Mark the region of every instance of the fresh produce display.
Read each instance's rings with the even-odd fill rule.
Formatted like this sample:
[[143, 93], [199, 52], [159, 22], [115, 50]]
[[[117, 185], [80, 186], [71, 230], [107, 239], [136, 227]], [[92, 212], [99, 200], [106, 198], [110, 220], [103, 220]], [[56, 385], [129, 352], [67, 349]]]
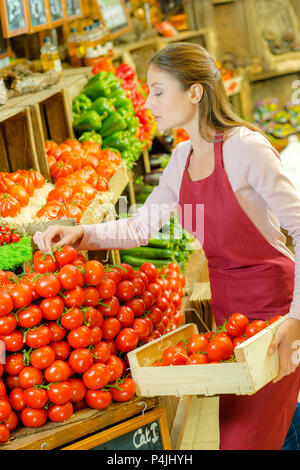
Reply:
[[42, 188], [45, 184], [45, 179], [38, 170], [18, 170], [12, 173], [4, 172], [0, 172], [0, 215], [2, 218], [13, 217], [17, 216], [21, 211], [22, 208], [27, 206], [31, 197], [33, 196], [35, 189]]
[[80, 140], [85, 139], [84, 133], [89, 132], [95, 132], [94, 139], [96, 138], [101, 142], [104, 149], [117, 149], [121, 154], [121, 158], [125, 160], [129, 169], [134, 163], [138, 159], [143, 147], [138, 138], [139, 132], [139, 121], [135, 114], [133, 105], [131, 99], [127, 97], [125, 91], [122, 87], [120, 81], [112, 71], [100, 71], [89, 80], [86, 86], [78, 96], [74, 98], [72, 105], [73, 118], [74, 118], [73, 124], [76, 134]]
[[94, 200], [97, 194], [108, 190], [108, 182], [114, 174], [121, 162], [120, 152], [116, 150], [101, 150], [101, 140], [94, 131], [88, 131], [82, 134], [81, 142], [76, 139], [68, 139], [60, 144], [48, 140], [45, 145], [51, 177], [55, 180], [55, 187], [49, 192], [46, 203], [36, 214], [37, 217], [43, 217], [51, 220], [65, 218], [74, 218], [79, 222], [90, 203]]
[[181, 306], [185, 278], [176, 263], [170, 263], [162, 274], [152, 263], [144, 263], [136, 273], [132, 266], [124, 263], [118, 266], [107, 265], [95, 260], [88, 261], [71, 246], [66, 246], [50, 254], [44, 254], [38, 250], [33, 257], [33, 271], [18, 275], [0, 270], [0, 345], [6, 345], [6, 363], [0, 366], [0, 442], [7, 442], [12, 431], [21, 425], [34, 428], [44, 425], [48, 421], [61, 422], [70, 418], [75, 411], [86, 407], [105, 409], [112, 401], [121, 402], [129, 400], [135, 393], [135, 385], [128, 370], [127, 353], [145, 342], [149, 342], [178, 327], [182, 322]]
[[186, 365], [231, 362], [235, 361], [234, 348], [256, 334], [281, 317], [278, 315], [271, 317], [269, 321], [256, 320], [250, 321], [247, 316], [241, 313], [233, 313], [228, 320], [225, 320], [222, 326], [218, 327], [217, 332], [196, 333], [172, 346], [166, 348], [163, 352], [161, 360], [155, 361], [151, 366], [163, 366]]
[[281, 139], [300, 132], [300, 105], [290, 103], [286, 103], [282, 109], [279, 104], [279, 99], [275, 98], [268, 99], [265, 99], [258, 101], [253, 112], [253, 115], [256, 123], [265, 133], [270, 135], [275, 138]]
[[0, 270], [13, 270], [24, 262], [28, 262], [32, 260], [32, 249], [31, 238], [28, 236], [21, 236], [15, 229], [11, 228], [7, 224], [3, 223], [4, 224], [0, 224]]

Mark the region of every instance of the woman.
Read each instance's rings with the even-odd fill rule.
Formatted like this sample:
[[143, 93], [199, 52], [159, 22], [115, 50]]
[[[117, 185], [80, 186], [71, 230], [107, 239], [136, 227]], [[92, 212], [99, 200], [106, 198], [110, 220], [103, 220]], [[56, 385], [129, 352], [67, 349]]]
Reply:
[[[186, 43], [173, 43], [155, 54], [150, 62], [148, 73], [149, 95], [146, 104], [154, 116], [160, 131], [178, 127], [185, 128], [191, 140], [179, 144], [174, 150], [157, 187], [133, 217], [103, 224], [72, 228], [52, 226], [43, 233], [36, 233], [34, 239], [41, 250], [49, 252], [54, 241], [59, 246], [72, 243], [79, 249], [100, 249], [127, 248], [143, 245], [163, 225], [178, 206], [183, 226], [202, 242], [208, 262], [212, 296], [212, 306], [216, 322], [220, 324], [233, 312], [243, 312], [251, 319], [268, 320], [272, 315], [289, 313], [289, 317], [280, 328], [270, 347], [270, 353], [279, 348], [280, 370], [278, 377], [253, 396], [221, 395], [220, 400], [220, 449], [281, 449], [295, 410], [300, 383], [298, 363], [292, 355], [294, 342], [300, 339], [300, 201], [293, 186], [281, 171], [279, 156], [261, 132], [235, 115], [230, 107], [221, 76], [214, 61], [202, 46]], [[285, 238], [280, 230], [280, 225], [289, 231], [295, 245], [296, 260], [285, 244]]]

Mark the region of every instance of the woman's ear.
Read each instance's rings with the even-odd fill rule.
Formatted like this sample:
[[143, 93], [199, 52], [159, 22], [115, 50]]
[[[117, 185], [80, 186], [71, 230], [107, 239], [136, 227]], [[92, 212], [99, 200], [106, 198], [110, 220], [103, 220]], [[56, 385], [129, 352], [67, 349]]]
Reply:
[[189, 98], [192, 104], [197, 104], [201, 101], [203, 93], [203, 87], [201, 84], [195, 83], [190, 87], [189, 94]]

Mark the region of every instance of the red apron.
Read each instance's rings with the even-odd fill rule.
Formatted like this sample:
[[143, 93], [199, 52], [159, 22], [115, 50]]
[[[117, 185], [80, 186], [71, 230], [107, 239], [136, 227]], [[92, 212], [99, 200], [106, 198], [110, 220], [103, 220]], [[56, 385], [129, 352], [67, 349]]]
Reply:
[[[214, 145], [214, 171], [206, 178], [196, 181], [191, 181], [188, 176], [188, 166], [191, 153], [188, 155], [180, 188], [179, 209], [179, 218], [184, 228], [201, 241], [207, 259], [212, 296], [212, 308], [216, 323], [219, 326], [231, 313], [238, 312], [246, 314], [250, 320], [258, 319], [267, 320], [274, 315], [288, 313], [294, 290], [294, 261], [283, 254], [269, 243], [258, 230], [240, 206], [231, 187], [223, 166], [222, 143], [222, 136], [215, 136], [218, 141]], [[300, 369], [275, 384], [270, 383], [252, 396], [220, 395], [220, 449], [249, 450], [277, 450], [281, 449], [295, 410], [300, 387]], [[198, 215], [202, 213], [196, 205], [204, 205], [203, 220]]]

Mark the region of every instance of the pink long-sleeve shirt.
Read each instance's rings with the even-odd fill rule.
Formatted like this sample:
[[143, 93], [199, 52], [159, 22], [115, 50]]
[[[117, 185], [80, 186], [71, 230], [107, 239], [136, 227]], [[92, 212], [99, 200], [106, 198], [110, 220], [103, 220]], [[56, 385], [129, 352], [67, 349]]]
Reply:
[[[288, 178], [284, 175], [278, 153], [264, 136], [245, 127], [236, 127], [231, 132], [223, 144], [223, 152], [224, 168], [235, 195], [241, 207], [268, 242], [288, 257], [295, 261], [295, 284], [293, 300], [290, 309], [289, 316], [300, 320], [300, 200], [295, 188]], [[80, 244], [77, 249], [82, 250], [113, 249], [123, 249], [145, 245], [148, 241], [169, 219], [171, 214], [175, 212], [178, 206], [180, 186], [187, 158], [191, 149], [191, 141], [187, 141], [177, 145], [172, 154], [170, 160], [161, 177], [159, 184], [150, 195], [143, 206], [130, 218], [93, 225], [84, 225], [84, 235]], [[286, 239], [279, 227], [285, 228], [292, 238], [296, 256], [286, 247]]]

